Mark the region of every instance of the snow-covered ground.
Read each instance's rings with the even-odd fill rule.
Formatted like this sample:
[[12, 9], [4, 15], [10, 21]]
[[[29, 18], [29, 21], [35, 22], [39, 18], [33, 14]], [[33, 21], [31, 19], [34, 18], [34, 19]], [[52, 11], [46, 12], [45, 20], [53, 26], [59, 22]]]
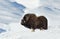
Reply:
[[[0, 0], [0, 23], [4, 23], [7, 24], [11, 22], [18, 22], [18, 21], [23, 13], [24, 13], [23, 9], [26, 8], [20, 4], [16, 3], [17, 2], [12, 2], [8, 0]], [[18, 8], [17, 9], [17, 7], [18, 7]]]
[[27, 28], [26, 28], [19, 23], [12, 23], [8, 24], [5, 28], [9, 27], [8, 28], [8, 32], [2, 33], [0, 35], [0, 39], [60, 39], [60, 26], [49, 26], [48, 30], [42, 30], [36, 29], [35, 32], [31, 32], [31, 30]]
[[[59, 0], [46, 0], [46, 1], [45, 0], [40, 0], [41, 3], [40, 5], [42, 4], [42, 6], [37, 6], [37, 8], [34, 8], [34, 9], [29, 9], [27, 7], [30, 7], [31, 8], [30, 6], [32, 3], [29, 6], [28, 5], [25, 7], [23, 6], [22, 5], [25, 5], [24, 3], [22, 3], [22, 5], [20, 4], [21, 2], [19, 4], [14, 1], [14, 0], [0, 0], [0, 39], [60, 39], [60, 1]], [[27, 28], [25, 28], [24, 26], [21, 25], [20, 21], [21, 22], [21, 19], [24, 16], [24, 14], [30, 13], [31, 12], [37, 15], [37, 16], [44, 15], [48, 19], [48, 30], [39, 30], [39, 29], [36, 29], [35, 32], [31, 32], [31, 30]], [[39, 1], [37, 1], [37, 2], [35, 1], [33, 4], [35, 6], [34, 4], [36, 2], [38, 4], [37, 2]], [[24, 12], [24, 9], [25, 9], [25, 12]], [[30, 2], [27, 2], [30, 3]], [[23, 2], [24, 2], [24, 1]], [[32, 7], [33, 8], [33, 7]]]

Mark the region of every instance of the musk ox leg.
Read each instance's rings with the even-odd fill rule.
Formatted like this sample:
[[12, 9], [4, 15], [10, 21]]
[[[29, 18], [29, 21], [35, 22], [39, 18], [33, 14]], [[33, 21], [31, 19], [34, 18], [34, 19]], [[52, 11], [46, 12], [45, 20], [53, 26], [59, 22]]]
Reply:
[[43, 24], [42, 28], [45, 30], [49, 29], [48, 28], [47, 24], [48, 25], [46, 20]]
[[40, 26], [40, 30], [43, 30], [42, 26], [41, 28]]
[[40, 26], [40, 30], [47, 30], [47, 26], [42, 26], [41, 28]]
[[32, 28], [31, 27], [31, 32], [34, 32], [36, 30]]
[[41, 27], [45, 30], [47, 30], [47, 26], [45, 26]]
[[35, 32], [35, 29], [31, 29], [31, 32]]

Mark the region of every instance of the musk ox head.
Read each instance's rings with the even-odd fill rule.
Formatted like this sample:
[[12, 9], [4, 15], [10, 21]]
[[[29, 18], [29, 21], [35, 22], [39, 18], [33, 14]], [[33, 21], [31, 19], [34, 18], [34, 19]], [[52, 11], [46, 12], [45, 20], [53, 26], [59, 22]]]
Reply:
[[24, 25], [25, 25], [29, 18], [30, 17], [29, 14], [26, 14], [21, 21], [21, 24]]
[[25, 26], [26, 27], [31, 29], [31, 27], [33, 23], [34, 20], [32, 19], [36, 19], [36, 15], [34, 14], [27, 14], [25, 15], [24, 16], [22, 20], [21, 19], [21, 24]]
[[37, 17], [35, 14], [28, 14], [24, 15], [24, 16], [22, 20], [21, 19], [21, 24], [26, 27], [30, 29], [33, 29], [33, 31], [36, 29], [45, 29], [46, 31], [47, 27], [47, 21], [46, 17], [42, 16]]

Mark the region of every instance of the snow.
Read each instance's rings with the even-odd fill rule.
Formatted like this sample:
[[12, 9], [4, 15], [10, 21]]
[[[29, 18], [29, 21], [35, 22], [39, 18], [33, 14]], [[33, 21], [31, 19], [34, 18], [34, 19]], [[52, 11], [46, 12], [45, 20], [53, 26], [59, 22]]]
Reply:
[[40, 3], [40, 1], [38, 0], [16, 0], [16, 2], [25, 6], [27, 7], [25, 8], [33, 9], [37, 7], [43, 5], [38, 3]]
[[31, 32], [31, 30], [27, 28], [26, 28], [19, 23], [10, 23], [9, 25], [8, 23], [9, 29], [8, 30], [10, 31], [0, 34], [0, 39], [60, 39], [60, 30], [59, 26], [50, 26], [49, 25], [48, 30], [42, 30], [36, 29], [35, 32]]
[[[22, 5], [15, 2], [11, 2], [14, 0], [0, 0], [0, 13], [1, 11], [0, 16], [0, 23], [4, 23], [7, 24], [13, 22], [18, 22], [19, 19], [24, 12], [24, 11], [22, 10], [26, 8]], [[17, 9], [17, 7], [18, 7], [18, 8]]]

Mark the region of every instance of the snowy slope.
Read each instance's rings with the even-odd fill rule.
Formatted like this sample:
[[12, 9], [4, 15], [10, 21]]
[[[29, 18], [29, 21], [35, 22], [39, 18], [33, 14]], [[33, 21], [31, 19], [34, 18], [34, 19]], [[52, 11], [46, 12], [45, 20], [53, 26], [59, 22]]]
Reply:
[[20, 4], [20, 6], [18, 3], [9, 1], [10, 0], [0, 0], [0, 23], [7, 23], [14, 22], [18, 22], [18, 21], [20, 17], [24, 12], [24, 11], [22, 10], [26, 8], [24, 6]]
[[40, 0], [15, 0], [16, 2], [25, 6], [26, 8], [33, 9], [39, 6], [40, 6], [39, 1]]
[[24, 13], [25, 6], [22, 5], [17, 3], [14, 1], [13, 2], [10, 0], [0, 0], [0, 33], [5, 32], [9, 31], [8, 30], [8, 27], [10, 27], [5, 25], [8, 24], [12, 22], [19, 22], [20, 19], [22, 14]]

